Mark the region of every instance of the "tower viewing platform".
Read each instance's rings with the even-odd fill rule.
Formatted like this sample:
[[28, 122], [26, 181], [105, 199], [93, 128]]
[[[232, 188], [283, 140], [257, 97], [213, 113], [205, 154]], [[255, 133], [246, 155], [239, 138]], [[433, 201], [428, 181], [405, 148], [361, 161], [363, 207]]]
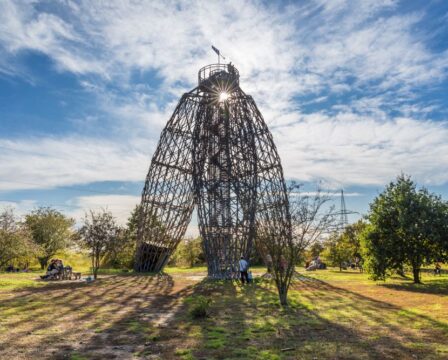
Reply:
[[230, 92], [235, 89], [239, 86], [239, 73], [237, 69], [230, 63], [228, 64], [210, 64], [200, 69], [198, 73], [198, 84], [201, 89], [206, 92], [216, 88], [217, 85], [220, 88], [225, 87], [226, 91]]

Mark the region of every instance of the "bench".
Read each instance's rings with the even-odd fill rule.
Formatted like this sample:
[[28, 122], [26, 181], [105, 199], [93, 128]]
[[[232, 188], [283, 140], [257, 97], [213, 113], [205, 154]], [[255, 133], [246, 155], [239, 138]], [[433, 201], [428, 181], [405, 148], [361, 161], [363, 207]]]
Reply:
[[60, 280], [72, 280], [72, 278], [73, 276], [75, 280], [77, 279], [81, 279], [81, 272], [73, 272], [72, 268], [69, 266], [65, 267], [64, 268], [61, 272], [56, 275], [59, 281]]
[[72, 272], [72, 268], [69, 266], [65, 267], [64, 267], [62, 271], [59, 274], [59, 278], [62, 280], [66, 280], [71, 279]]

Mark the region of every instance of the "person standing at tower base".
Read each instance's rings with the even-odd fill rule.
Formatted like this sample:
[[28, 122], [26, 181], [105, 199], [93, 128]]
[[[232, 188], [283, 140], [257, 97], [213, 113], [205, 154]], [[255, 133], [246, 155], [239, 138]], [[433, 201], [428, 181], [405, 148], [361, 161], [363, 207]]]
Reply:
[[248, 272], [249, 265], [247, 261], [245, 260], [243, 256], [242, 255], [239, 261], [239, 267], [241, 278], [241, 280], [242, 284], [249, 283]]

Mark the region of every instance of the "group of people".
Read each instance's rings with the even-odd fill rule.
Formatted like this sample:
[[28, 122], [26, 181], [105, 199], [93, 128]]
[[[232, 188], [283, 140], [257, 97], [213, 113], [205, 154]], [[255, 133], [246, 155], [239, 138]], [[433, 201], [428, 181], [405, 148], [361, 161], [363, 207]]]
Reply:
[[62, 260], [58, 259], [52, 259], [50, 262], [49, 266], [48, 266], [46, 274], [41, 276], [41, 279], [46, 280], [54, 279], [55, 278], [59, 275], [63, 273], [64, 267]]
[[306, 271], [313, 271], [319, 269], [326, 269], [326, 264], [322, 262], [319, 256], [317, 256], [310, 261], [306, 261], [305, 266]]
[[23, 270], [19, 270], [21, 269], [19, 268], [14, 267], [11, 263], [7, 268], [6, 266], [6, 272], [18, 272], [22, 271], [24, 272], [28, 272], [28, 268], [26, 266]]
[[27, 264], [20, 269], [18, 266], [17, 268], [12, 264], [11, 264], [5, 268], [6, 272], [27, 272], [29, 271], [28, 266], [28, 264]]

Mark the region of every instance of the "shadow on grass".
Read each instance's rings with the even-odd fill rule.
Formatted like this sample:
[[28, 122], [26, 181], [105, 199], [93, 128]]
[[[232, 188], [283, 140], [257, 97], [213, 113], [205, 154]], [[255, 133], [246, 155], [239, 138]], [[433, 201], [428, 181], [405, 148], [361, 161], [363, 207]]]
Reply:
[[[22, 358], [83, 359], [206, 359], [333, 359], [406, 359], [414, 357], [443, 358], [444, 341], [448, 333], [447, 324], [389, 303], [376, 300], [364, 295], [330, 285], [326, 282], [303, 276], [292, 286], [289, 308], [279, 308], [277, 295], [271, 282], [257, 278], [254, 284], [242, 286], [236, 281], [222, 281], [204, 280], [198, 283], [188, 280], [188, 274], [173, 276], [111, 276], [81, 287], [30, 289], [29, 293], [18, 293], [0, 304], [0, 314], [5, 315], [11, 334], [0, 333], [0, 353], [15, 359], [19, 348], [25, 349]], [[190, 305], [199, 295], [212, 299], [209, 318], [193, 319], [189, 312]]]
[[194, 320], [185, 315], [176, 317], [174, 322], [168, 327], [176, 327], [182, 330], [181, 340], [168, 342], [169, 347], [178, 350], [164, 353], [165, 358], [175, 358], [176, 353], [180, 359], [311, 359], [319, 358], [332, 359], [405, 359], [414, 357], [443, 358], [444, 351], [448, 351], [444, 341], [448, 333], [447, 324], [388, 303], [375, 300], [359, 294], [332, 286], [325, 282], [305, 277], [302, 281], [298, 281], [294, 286], [289, 307], [284, 309], [278, 306], [277, 295], [272, 285], [266, 281], [260, 281], [250, 286], [242, 287], [236, 282], [213, 282], [206, 280], [194, 287], [192, 296], [203, 295], [214, 299], [210, 318], [202, 320]]
[[448, 348], [445, 343], [448, 333], [448, 323], [418, 313], [387, 302], [377, 300], [367, 296], [331, 285], [326, 282], [304, 276], [302, 280], [295, 283], [294, 288], [298, 290], [299, 298], [312, 308], [318, 310], [319, 314], [332, 321], [353, 329], [357, 336], [366, 340], [366, 350], [370, 351], [376, 348], [384, 358], [407, 358], [423, 356], [433, 358], [443, 358], [443, 354], [448, 355]]
[[420, 284], [415, 284], [411, 282], [396, 284], [387, 284], [389, 283], [380, 284], [380, 286], [394, 290], [411, 292], [427, 294], [444, 295], [448, 295], [448, 279], [441, 279], [426, 281]]
[[[41, 288], [24, 289], [12, 293], [13, 296], [2, 300], [0, 304], [0, 354], [13, 358], [63, 358], [67, 359], [71, 353], [88, 343], [93, 334], [100, 333], [105, 325], [113, 323], [116, 317], [120, 318], [134, 311], [144, 304], [147, 306], [150, 302], [169, 295], [173, 287], [173, 279], [168, 275], [161, 276], [136, 276], [130, 277], [110, 276], [106, 278], [101, 278], [91, 283], [69, 282], [64, 283], [52, 282]], [[97, 358], [104, 358], [103, 354]]]

